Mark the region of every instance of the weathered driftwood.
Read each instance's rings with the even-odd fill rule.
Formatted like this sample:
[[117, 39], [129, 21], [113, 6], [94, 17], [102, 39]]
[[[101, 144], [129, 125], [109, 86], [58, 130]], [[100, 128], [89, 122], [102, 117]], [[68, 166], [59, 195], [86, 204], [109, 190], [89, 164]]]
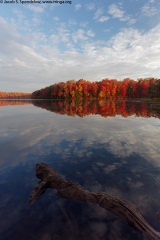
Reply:
[[56, 189], [59, 196], [63, 198], [80, 200], [85, 201], [92, 203], [97, 204], [101, 207], [111, 212], [119, 217], [126, 222], [135, 229], [139, 231], [144, 234], [147, 238], [152, 240], [156, 240], [160, 239], [160, 233], [153, 229], [136, 209], [135, 206], [128, 201], [107, 193], [103, 192], [96, 192], [98, 193], [88, 191], [78, 184], [72, 182], [66, 179], [61, 176], [54, 170], [45, 163], [41, 163], [36, 165], [36, 176], [41, 180], [38, 184], [33, 191], [29, 201], [30, 204], [33, 204], [40, 196], [44, 192], [46, 188], [51, 188]]

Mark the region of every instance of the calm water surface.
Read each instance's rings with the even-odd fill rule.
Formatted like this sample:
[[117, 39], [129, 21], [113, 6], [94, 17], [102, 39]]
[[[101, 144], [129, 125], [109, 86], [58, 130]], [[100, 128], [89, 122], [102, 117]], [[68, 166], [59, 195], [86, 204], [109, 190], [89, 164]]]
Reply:
[[97, 113], [94, 105], [91, 111], [85, 109], [83, 114], [83, 106], [76, 106], [70, 103], [65, 107], [65, 103], [58, 103], [49, 105], [45, 102], [40, 104], [34, 103], [37, 107], [29, 103], [24, 105], [9, 105], [1, 104], [0, 111], [0, 205], [0, 239], [5, 240], [102, 240], [122, 240], [145, 239], [143, 236], [117, 217], [95, 205], [84, 202], [59, 198], [53, 189], [48, 189], [37, 202], [30, 206], [28, 200], [35, 185], [38, 181], [35, 175], [35, 164], [45, 162], [55, 169], [58, 173], [92, 191], [102, 191], [114, 194], [132, 202], [146, 219], [156, 230], [160, 231], [160, 222], [155, 214], [160, 208], [160, 113], [160, 106], [156, 104], [138, 107], [140, 103], [135, 103], [134, 107], [128, 105], [127, 109], [133, 110], [142, 108], [138, 113], [130, 110], [130, 114], [126, 115], [126, 108], [121, 104], [121, 110], [117, 110], [117, 103], [112, 103], [106, 109], [104, 104], [99, 103], [100, 109]]

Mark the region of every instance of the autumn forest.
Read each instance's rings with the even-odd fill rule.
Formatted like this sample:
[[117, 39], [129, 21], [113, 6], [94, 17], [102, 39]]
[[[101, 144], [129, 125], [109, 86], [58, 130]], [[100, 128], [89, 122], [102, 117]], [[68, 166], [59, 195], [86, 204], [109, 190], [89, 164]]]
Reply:
[[122, 99], [145, 98], [160, 98], [160, 79], [150, 78], [134, 80], [127, 78], [122, 81], [119, 81], [115, 79], [108, 79], [106, 78], [99, 82], [93, 82], [82, 79], [78, 80], [79, 81], [71, 80], [64, 82], [60, 82], [41, 89], [33, 92], [34, 93], [10, 92], [0, 92], [0, 99], [31, 99], [29, 98], [36, 99], [63, 99], [67, 100], [72, 99], [86, 99], [84, 100], [93, 99], [98, 99], [96, 100], [104, 99], [102, 100], [109, 99]]
[[0, 99], [27, 99], [31, 98], [31, 93], [27, 93], [17, 92], [0, 92]]
[[119, 81], [115, 79], [104, 79], [100, 82], [92, 82], [81, 79], [79, 81], [71, 80], [65, 82], [61, 82], [36, 91], [32, 93], [32, 99], [117, 99], [140, 98], [160, 98], [160, 79], [151, 78], [141, 79], [137, 81], [127, 78], [122, 81]]

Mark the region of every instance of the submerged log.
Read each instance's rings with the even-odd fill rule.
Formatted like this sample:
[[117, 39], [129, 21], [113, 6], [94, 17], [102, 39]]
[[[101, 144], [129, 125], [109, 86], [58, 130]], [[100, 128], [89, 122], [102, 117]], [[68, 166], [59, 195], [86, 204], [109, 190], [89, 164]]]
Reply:
[[120, 198], [116, 196], [103, 192], [91, 192], [85, 189], [80, 185], [76, 183], [70, 181], [66, 179], [61, 176], [54, 170], [45, 163], [41, 163], [36, 165], [36, 176], [41, 180], [35, 188], [32, 193], [30, 198], [29, 203], [32, 204], [39, 198], [46, 188], [52, 188], [57, 190], [57, 194], [62, 198], [79, 200], [97, 204], [104, 209], [113, 213], [126, 222], [135, 229], [139, 231], [146, 236], [149, 240], [156, 240], [160, 239], [160, 233], [153, 229], [136, 209], [134, 205], [128, 201]]

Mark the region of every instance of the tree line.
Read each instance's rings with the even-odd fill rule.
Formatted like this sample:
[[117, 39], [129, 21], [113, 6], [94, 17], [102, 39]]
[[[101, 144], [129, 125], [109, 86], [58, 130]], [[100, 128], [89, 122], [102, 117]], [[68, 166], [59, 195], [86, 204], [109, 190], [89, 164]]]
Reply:
[[0, 92], [0, 99], [27, 99], [31, 98], [31, 93], [27, 93], [17, 92]]
[[33, 92], [31, 97], [34, 99], [114, 99], [137, 98], [160, 98], [160, 79], [149, 78], [134, 80], [127, 78], [122, 81], [119, 81], [115, 79], [108, 79], [106, 78], [99, 82], [92, 82], [81, 79], [77, 81], [73, 80], [70, 80], [66, 82], [55, 83], [55, 84]]

